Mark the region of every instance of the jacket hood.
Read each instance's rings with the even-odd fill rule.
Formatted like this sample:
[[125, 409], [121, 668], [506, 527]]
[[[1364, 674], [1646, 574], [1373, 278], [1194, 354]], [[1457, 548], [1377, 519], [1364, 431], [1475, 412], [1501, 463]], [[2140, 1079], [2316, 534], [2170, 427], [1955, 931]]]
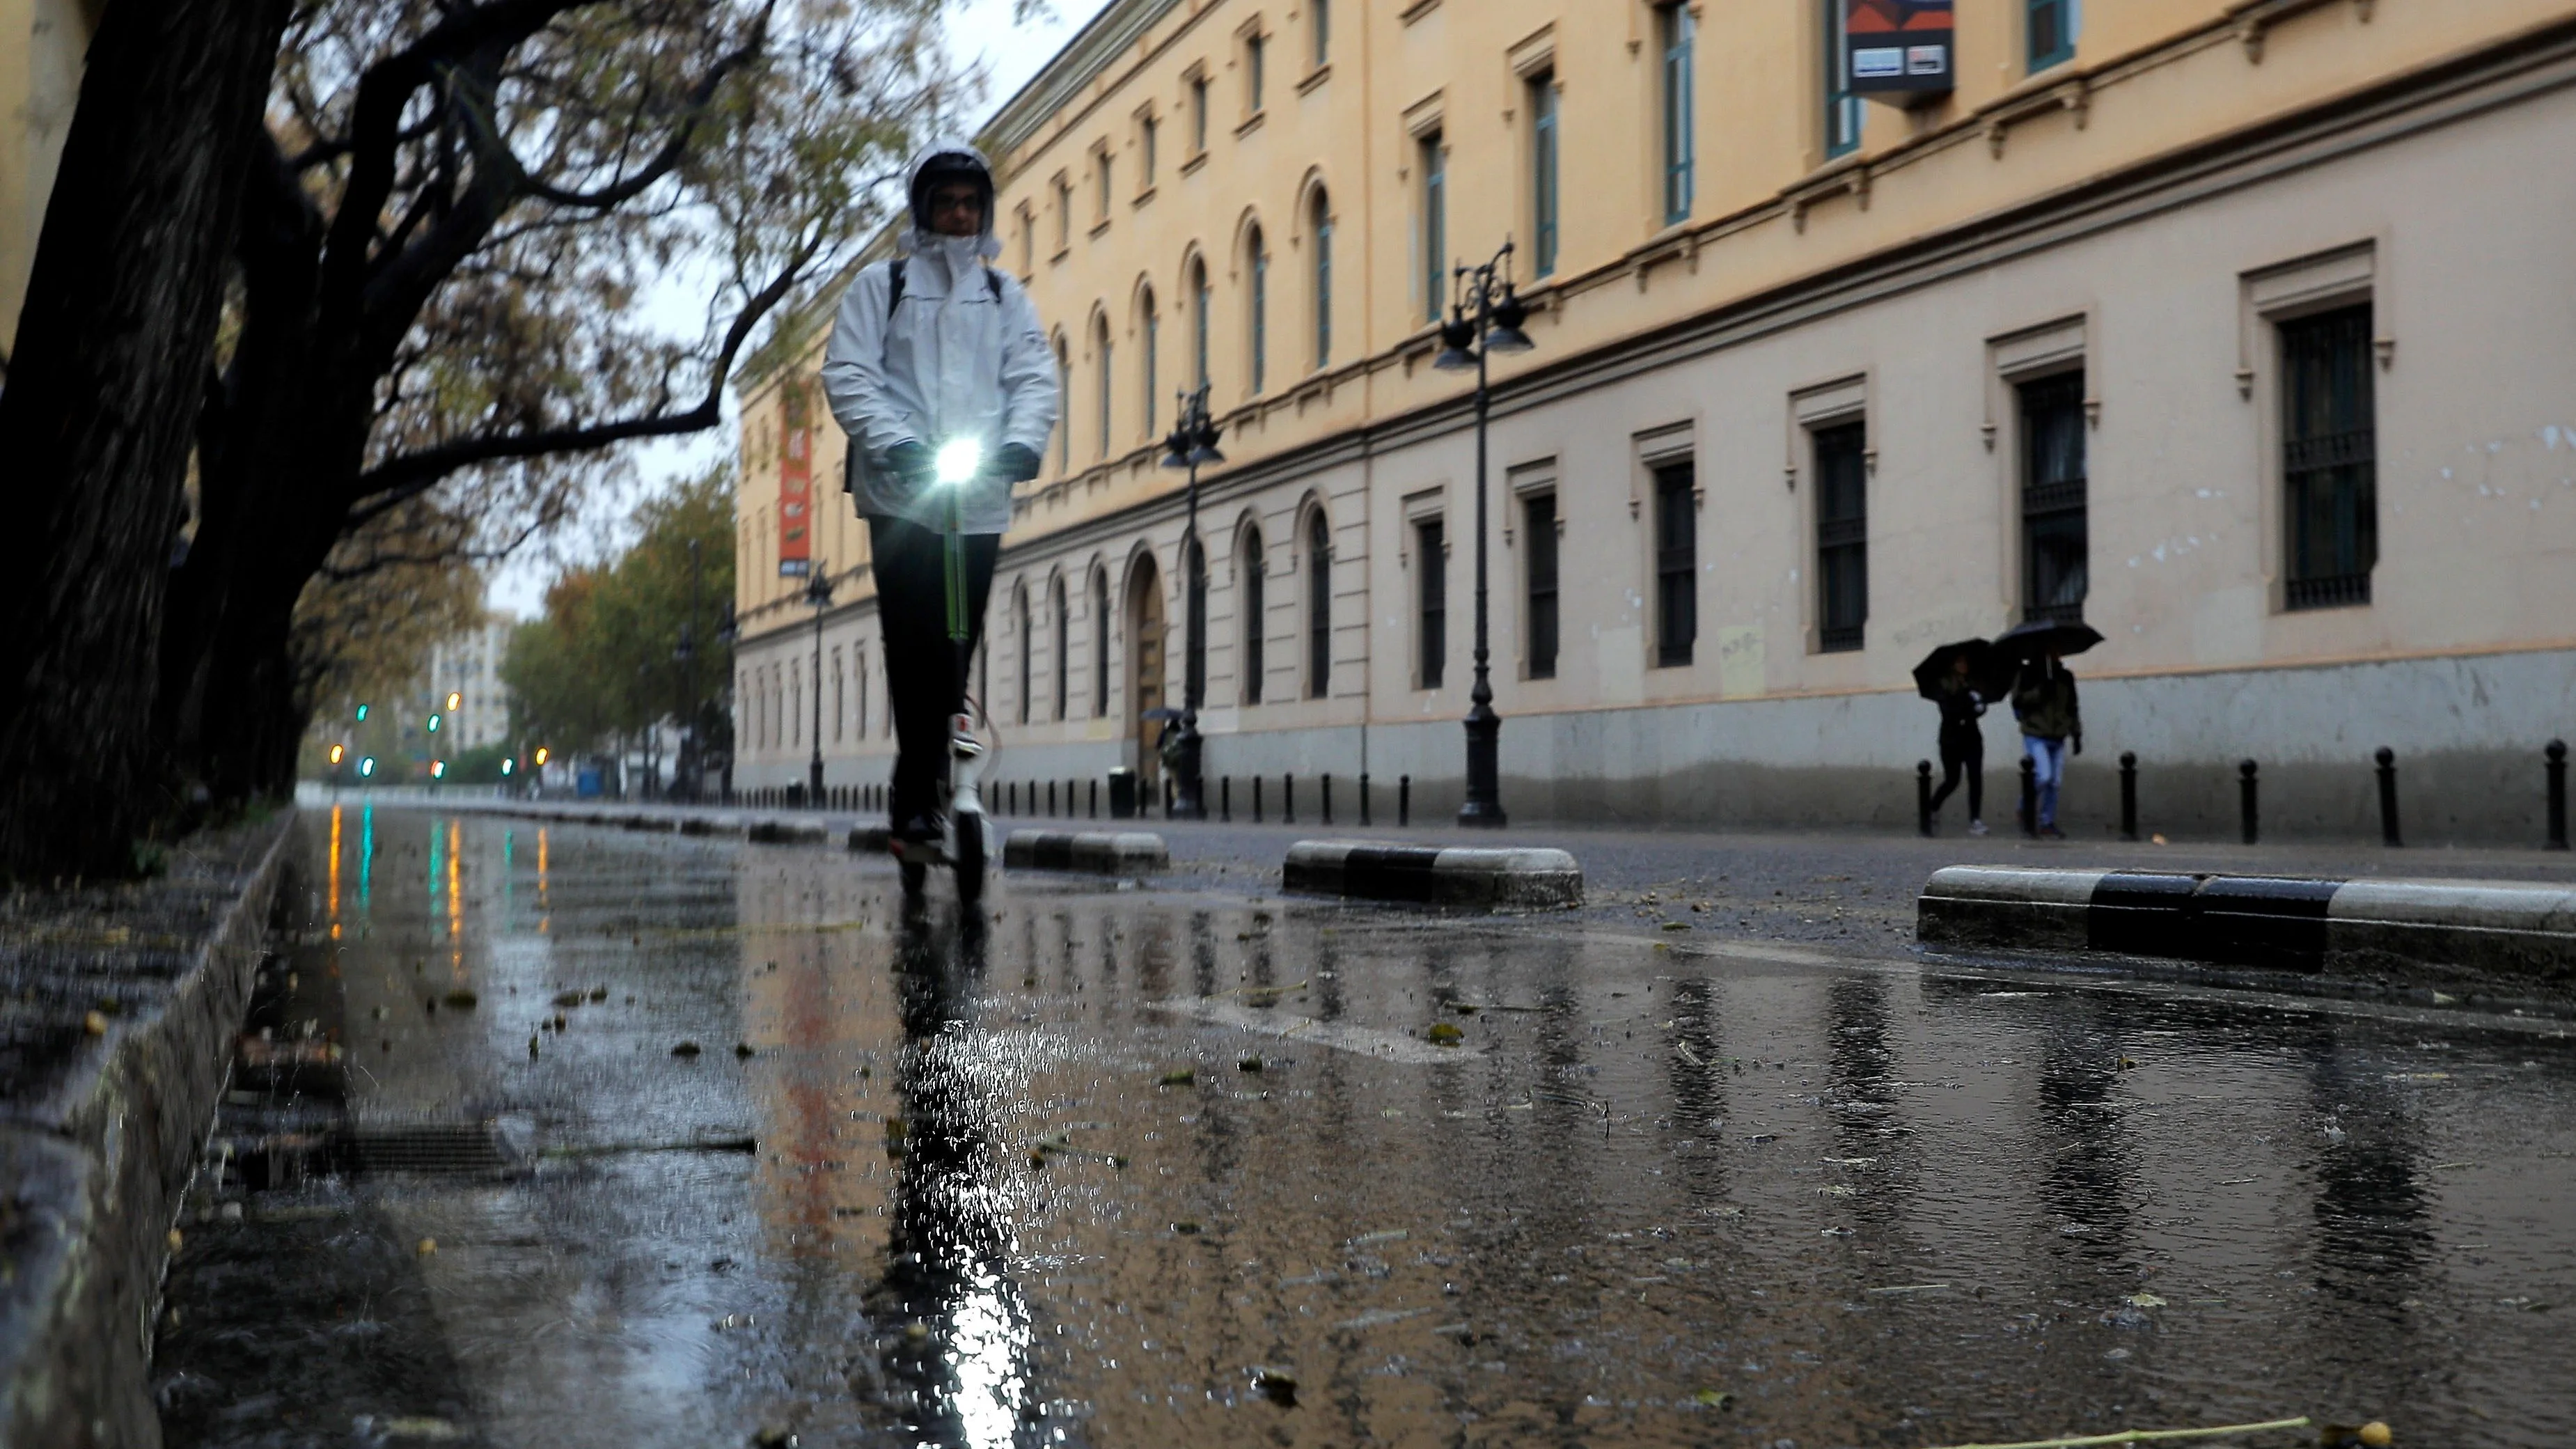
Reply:
[[975, 244], [976, 253], [988, 260], [1001, 254], [1001, 246], [995, 227], [995, 189], [988, 159], [969, 140], [941, 136], [917, 151], [911, 163], [908, 186], [910, 226], [898, 240], [898, 249], [907, 254], [932, 252], [950, 239], [932, 230], [927, 210], [927, 185], [933, 174], [965, 173], [978, 182], [983, 202], [983, 229]]

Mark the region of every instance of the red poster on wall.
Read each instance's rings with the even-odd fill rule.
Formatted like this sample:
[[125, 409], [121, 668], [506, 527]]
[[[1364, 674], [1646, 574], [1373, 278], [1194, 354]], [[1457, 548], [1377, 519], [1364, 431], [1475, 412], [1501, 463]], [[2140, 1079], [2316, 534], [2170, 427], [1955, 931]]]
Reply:
[[780, 518], [779, 574], [783, 577], [803, 577], [810, 571], [812, 558], [812, 435], [808, 401], [802, 389], [793, 389], [784, 395], [780, 484]]
[[1844, 0], [1845, 73], [1851, 91], [1861, 94], [1896, 92], [1943, 92], [1954, 88], [1952, 0]]

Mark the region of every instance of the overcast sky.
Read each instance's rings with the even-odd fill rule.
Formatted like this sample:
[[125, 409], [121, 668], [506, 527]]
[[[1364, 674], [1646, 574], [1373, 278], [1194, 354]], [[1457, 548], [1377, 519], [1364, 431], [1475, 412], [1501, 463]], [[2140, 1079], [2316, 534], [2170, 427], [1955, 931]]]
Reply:
[[[986, 99], [974, 130], [1037, 73], [1085, 22], [1105, 7], [1106, 0], [1047, 0], [1048, 15], [1015, 24], [1012, 0], [962, 0], [951, 32], [955, 53], [980, 59], [990, 68]], [[633, 510], [614, 501], [589, 509], [588, 528], [576, 536], [557, 540], [551, 555], [530, 547], [496, 571], [485, 596], [490, 607], [522, 618], [540, 612], [544, 590], [564, 559], [587, 560], [628, 541], [618, 526]], [[726, 422], [718, 428], [692, 438], [647, 444], [635, 454], [641, 489], [647, 493], [736, 454], [735, 426], [728, 397]], [[696, 314], [692, 308], [682, 326], [694, 326]]]

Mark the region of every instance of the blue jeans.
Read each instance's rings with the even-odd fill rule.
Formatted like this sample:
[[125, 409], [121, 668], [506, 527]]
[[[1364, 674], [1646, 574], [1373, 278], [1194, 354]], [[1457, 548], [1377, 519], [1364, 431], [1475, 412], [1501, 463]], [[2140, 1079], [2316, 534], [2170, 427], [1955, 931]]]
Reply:
[[2067, 747], [2067, 739], [2024, 736], [2023, 741], [2026, 754], [2032, 763], [2036, 802], [2036, 824], [2042, 828], [2054, 827], [2060, 787], [2063, 778]]

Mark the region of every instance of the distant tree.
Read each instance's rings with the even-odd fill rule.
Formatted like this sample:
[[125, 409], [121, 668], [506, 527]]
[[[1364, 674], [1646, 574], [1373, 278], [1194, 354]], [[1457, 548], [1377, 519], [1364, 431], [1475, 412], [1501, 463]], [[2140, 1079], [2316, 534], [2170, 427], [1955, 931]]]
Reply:
[[[514, 726], [526, 742], [568, 752], [592, 750], [616, 735], [637, 733], [663, 722], [697, 720], [703, 740], [731, 676], [731, 646], [714, 635], [723, 604], [734, 592], [732, 473], [720, 467], [674, 486], [638, 508], [639, 538], [604, 567], [568, 570], [548, 590], [543, 615], [515, 630], [501, 672], [512, 697]], [[684, 660], [678, 647], [685, 631], [691, 646]]]
[[[308, 581], [294, 611], [290, 650], [298, 717], [347, 716], [358, 703], [390, 701], [417, 687], [438, 644], [484, 623], [482, 571], [451, 555], [342, 572], [327, 567]], [[352, 551], [372, 552], [384, 548], [396, 530], [388, 518], [362, 531]]]

